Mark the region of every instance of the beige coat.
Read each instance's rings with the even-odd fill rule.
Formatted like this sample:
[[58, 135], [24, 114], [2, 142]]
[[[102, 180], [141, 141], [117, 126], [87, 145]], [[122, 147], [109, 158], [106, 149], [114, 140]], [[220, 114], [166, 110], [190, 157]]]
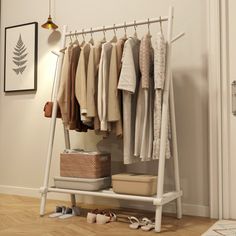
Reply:
[[108, 122], [111, 122], [111, 127], [113, 134], [114, 132], [116, 136], [122, 136], [123, 132], [122, 126], [121, 111], [120, 112], [121, 106], [121, 94], [119, 90], [117, 88], [119, 76], [121, 68], [121, 59], [125, 40], [120, 38], [117, 42], [113, 43], [112, 44], [111, 60], [110, 64], [109, 77], [108, 101]]
[[[164, 87], [165, 78], [166, 60], [166, 42], [163, 35], [160, 32], [157, 37], [157, 40], [155, 45], [154, 64], [154, 70], [155, 92], [154, 113], [154, 131], [153, 152], [153, 159], [158, 159], [160, 154], [160, 146], [161, 126], [162, 104], [162, 98]], [[170, 128], [170, 122], [168, 122], [168, 124], [167, 128], [169, 132], [168, 133], [168, 137], [166, 141], [166, 158], [170, 158], [171, 154], [170, 147], [170, 141], [171, 137]]]
[[101, 124], [101, 131], [107, 131], [108, 129], [107, 113], [108, 99], [108, 84], [109, 74], [110, 62], [112, 46], [111, 42], [107, 42], [102, 45], [102, 47], [101, 56], [99, 65], [98, 80], [98, 97], [97, 104], [98, 114]]
[[70, 54], [72, 49], [72, 45], [71, 45], [67, 48], [66, 48], [64, 53], [65, 53], [62, 67], [61, 76], [60, 85], [57, 97], [58, 104], [59, 104], [62, 116], [62, 120], [64, 125], [68, 128], [69, 122], [69, 115], [68, 111], [69, 105], [70, 100], [67, 99], [70, 97], [69, 91], [70, 92], [68, 83], [69, 79], [69, 67], [70, 63], [69, 58], [69, 54]]
[[151, 43], [151, 36], [148, 34], [142, 38], [140, 46], [140, 52], [139, 59], [141, 74], [141, 81], [139, 87], [136, 115], [135, 128], [135, 146], [134, 155], [139, 157], [144, 161], [151, 160], [152, 156], [153, 134], [153, 109], [154, 95], [153, 66], [153, 49]]
[[77, 100], [80, 106], [81, 118], [81, 120], [85, 122], [86, 123], [88, 123], [92, 120], [87, 118], [87, 72], [88, 61], [90, 49], [90, 44], [85, 42], [81, 48], [81, 51], [79, 59], [78, 64], [76, 75], [75, 84], [75, 92]]
[[134, 156], [134, 146], [135, 124], [136, 107], [137, 91], [140, 77], [139, 62], [139, 51], [140, 41], [136, 38], [128, 38], [124, 45], [124, 49], [122, 59], [122, 66], [118, 85], [118, 89], [122, 90], [123, 98], [123, 142], [124, 164], [130, 164], [139, 161], [140, 159]]

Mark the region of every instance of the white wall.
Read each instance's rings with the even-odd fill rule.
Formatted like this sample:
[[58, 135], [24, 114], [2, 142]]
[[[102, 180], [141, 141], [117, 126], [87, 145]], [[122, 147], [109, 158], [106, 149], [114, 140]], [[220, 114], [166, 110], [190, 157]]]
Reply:
[[[122, 22], [149, 18], [168, 14], [168, 6], [171, 4], [175, 6], [174, 33], [186, 31], [185, 38], [175, 43], [173, 52], [174, 82], [176, 105], [177, 126], [181, 176], [181, 183], [184, 193], [185, 212], [206, 216], [209, 202], [208, 185], [208, 106], [207, 76], [206, 21], [206, 0], [171, 0], [132, 0], [128, 1], [124, 0], [116, 1], [106, 0], [98, 1], [58, 0], [54, 2], [53, 13], [54, 19], [61, 29], [64, 24], [68, 25], [70, 30], [93, 27]], [[43, 117], [43, 108], [45, 101], [50, 100], [50, 93], [53, 80], [53, 74], [56, 57], [49, 52], [53, 49], [59, 49], [58, 35], [39, 27], [39, 38], [38, 89], [36, 93], [3, 94], [3, 66], [4, 27], [36, 21], [42, 24], [46, 20], [48, 12], [48, 0], [39, 1], [21, 0], [2, 0], [1, 19], [1, 50], [0, 117], [0, 192], [23, 192], [31, 194], [35, 188], [39, 188], [42, 184], [49, 129], [49, 120]], [[96, 148], [96, 142], [100, 139], [91, 133], [89, 134], [73, 134], [73, 145], [91, 149]], [[62, 127], [59, 121], [56, 132], [54, 156], [52, 171], [52, 175], [58, 175], [58, 156], [64, 145]], [[153, 174], [157, 167], [157, 163], [152, 163], [136, 165], [127, 168], [142, 172], [147, 171]], [[116, 153], [113, 159], [117, 165], [121, 152], [117, 143], [110, 142], [107, 146], [112, 145], [112, 153]], [[171, 165], [167, 166], [167, 187], [172, 187], [171, 174]], [[144, 27], [138, 27], [138, 35], [141, 36], [148, 30]], [[154, 36], [159, 26], [153, 25], [150, 30]], [[119, 30], [118, 34], [123, 35], [123, 31]], [[128, 32], [133, 35], [133, 28]], [[95, 37], [102, 38], [102, 33]], [[15, 187], [24, 187], [19, 189]]]

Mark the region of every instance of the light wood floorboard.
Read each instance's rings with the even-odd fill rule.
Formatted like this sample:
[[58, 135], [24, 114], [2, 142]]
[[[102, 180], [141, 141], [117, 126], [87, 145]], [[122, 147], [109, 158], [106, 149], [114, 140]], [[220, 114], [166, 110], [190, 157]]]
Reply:
[[[144, 216], [153, 217], [155, 216], [150, 213], [144, 212], [137, 214], [137, 211], [124, 210], [114, 209], [118, 216], [118, 221], [106, 224], [107, 225], [88, 224], [86, 221], [86, 214], [88, 206], [83, 206], [82, 216], [72, 218], [64, 220], [49, 218], [47, 214], [43, 217], [39, 217], [39, 199], [26, 197], [5, 195], [0, 194], [0, 236], [78, 236], [127, 236], [125, 235], [134, 236], [148, 235], [179, 236], [199, 236], [209, 228], [215, 221], [206, 218], [196, 217], [184, 216], [182, 220], [178, 220], [173, 216], [165, 216], [163, 222], [162, 233], [158, 234], [154, 232], [143, 232], [141, 229], [137, 230], [132, 230], [128, 228], [128, 223], [127, 216], [134, 215], [140, 217]], [[53, 211], [56, 205], [70, 205], [66, 202], [48, 200], [47, 205], [47, 211], [48, 213]]]

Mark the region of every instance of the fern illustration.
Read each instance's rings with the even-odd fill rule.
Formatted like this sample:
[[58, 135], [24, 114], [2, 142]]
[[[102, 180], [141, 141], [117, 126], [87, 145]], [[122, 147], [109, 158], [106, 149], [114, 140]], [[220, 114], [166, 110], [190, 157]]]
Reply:
[[17, 68], [13, 68], [13, 70], [17, 75], [19, 74], [23, 74], [23, 73], [27, 66], [26, 65], [27, 62], [26, 57], [29, 54], [27, 53], [26, 52], [27, 48], [25, 46], [22, 40], [21, 34], [20, 33], [18, 41], [15, 47], [14, 48], [13, 55], [14, 53], [13, 60], [14, 64], [18, 67]]

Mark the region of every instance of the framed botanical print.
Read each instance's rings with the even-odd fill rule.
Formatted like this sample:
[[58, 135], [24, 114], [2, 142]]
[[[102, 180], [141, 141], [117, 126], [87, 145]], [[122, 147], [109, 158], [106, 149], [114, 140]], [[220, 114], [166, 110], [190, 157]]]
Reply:
[[37, 69], [38, 47], [38, 23], [36, 22], [29, 23], [7, 27], [5, 29], [5, 47], [4, 70], [4, 92], [32, 91], [37, 91]]

